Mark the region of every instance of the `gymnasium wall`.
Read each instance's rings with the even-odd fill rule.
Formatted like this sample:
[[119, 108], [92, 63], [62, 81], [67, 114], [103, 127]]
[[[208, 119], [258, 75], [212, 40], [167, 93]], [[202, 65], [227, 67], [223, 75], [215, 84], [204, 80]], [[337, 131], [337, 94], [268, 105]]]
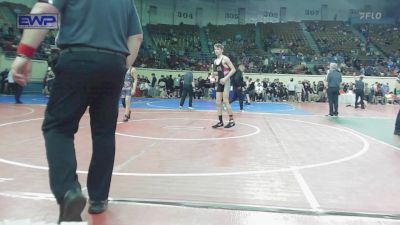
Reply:
[[[313, 1], [305, 0], [210, 0], [134, 0], [136, 5], [143, 25], [150, 23], [155, 24], [177, 24], [181, 23], [204, 26], [210, 23], [215, 25], [234, 24], [238, 24], [240, 16], [244, 23], [269, 22], [279, 22], [283, 15], [282, 21], [323, 20], [335, 20], [346, 21], [351, 18], [360, 18], [359, 12], [365, 12], [382, 13], [382, 18], [385, 18], [385, 8], [390, 4], [388, 0], [338, 0], [334, 1], [326, 0], [317, 0]], [[0, 0], [0, 2], [9, 2], [28, 5], [28, 7], [32, 7], [36, 2], [36, 0]], [[286, 11], [281, 16], [282, 8], [286, 8]], [[327, 5], [326, 10], [322, 10], [322, 5]], [[239, 8], [243, 8], [242, 12], [239, 14]]]
[[[278, 1], [274, 0], [166, 0], [162, 1], [158, 0], [136, 0], [139, 12], [141, 16], [143, 25], [150, 23], [177, 24], [181, 23], [204, 26], [209, 23], [218, 25], [229, 24], [237, 24], [241, 15], [244, 16], [245, 23], [268, 22], [279, 22], [281, 14], [281, 7], [285, 7], [286, 11], [284, 21], [321, 20], [337, 20], [346, 21], [350, 18], [355, 17], [360, 17], [359, 11], [378, 12], [382, 12], [386, 6], [385, 1], [379, 0], [339, 0], [335, 1], [323, 0], [308, 1], [290, 0], [282, 0]], [[150, 10], [150, 6], [156, 7], [156, 12]], [[326, 11], [323, 12], [322, 5], [327, 5]], [[239, 14], [239, 8], [244, 8], [243, 13]], [[200, 15], [198, 8], [202, 9]]]

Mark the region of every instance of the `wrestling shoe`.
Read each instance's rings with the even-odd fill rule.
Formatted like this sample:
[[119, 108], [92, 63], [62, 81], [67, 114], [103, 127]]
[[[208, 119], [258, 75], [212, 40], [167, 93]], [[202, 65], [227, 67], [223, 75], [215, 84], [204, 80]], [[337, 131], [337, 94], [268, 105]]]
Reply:
[[235, 126], [235, 124], [234, 120], [230, 120], [229, 123], [223, 128], [230, 128], [234, 126]]
[[218, 122], [218, 123], [212, 126], [212, 128], [216, 128], [223, 127], [224, 126], [223, 122]]

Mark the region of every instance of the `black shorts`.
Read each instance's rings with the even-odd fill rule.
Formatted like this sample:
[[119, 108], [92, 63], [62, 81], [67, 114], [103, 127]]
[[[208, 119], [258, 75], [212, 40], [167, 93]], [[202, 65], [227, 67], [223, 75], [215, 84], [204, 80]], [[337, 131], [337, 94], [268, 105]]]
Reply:
[[219, 83], [218, 82], [216, 92], [225, 92], [229, 93], [231, 87], [230, 83], [230, 79], [226, 79], [228, 80], [223, 84], [225, 85], [223, 85]]

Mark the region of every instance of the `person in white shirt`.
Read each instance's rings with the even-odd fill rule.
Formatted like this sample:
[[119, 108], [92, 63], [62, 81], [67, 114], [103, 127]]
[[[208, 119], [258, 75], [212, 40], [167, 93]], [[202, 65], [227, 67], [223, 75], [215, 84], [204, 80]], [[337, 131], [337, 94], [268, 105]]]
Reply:
[[297, 101], [300, 102], [298, 103], [302, 102], [302, 94], [304, 90], [304, 86], [301, 81], [298, 81], [298, 84], [295, 85], [295, 89]]
[[256, 95], [255, 99], [256, 101], [263, 100], [263, 90], [264, 92], [263, 86], [259, 79], [257, 79], [255, 83], [255, 89]]
[[289, 101], [294, 101], [295, 99], [295, 89], [296, 85], [294, 81], [293, 82], [293, 78], [291, 78], [290, 81], [287, 86], [288, 92], [289, 97], [288, 98]]

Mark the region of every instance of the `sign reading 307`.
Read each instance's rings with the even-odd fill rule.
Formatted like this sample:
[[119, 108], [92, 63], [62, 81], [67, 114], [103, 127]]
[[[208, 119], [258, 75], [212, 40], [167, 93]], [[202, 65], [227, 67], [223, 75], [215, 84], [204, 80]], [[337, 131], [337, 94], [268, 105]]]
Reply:
[[58, 14], [18, 14], [17, 17], [17, 28], [20, 29], [58, 29]]

